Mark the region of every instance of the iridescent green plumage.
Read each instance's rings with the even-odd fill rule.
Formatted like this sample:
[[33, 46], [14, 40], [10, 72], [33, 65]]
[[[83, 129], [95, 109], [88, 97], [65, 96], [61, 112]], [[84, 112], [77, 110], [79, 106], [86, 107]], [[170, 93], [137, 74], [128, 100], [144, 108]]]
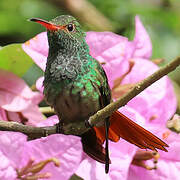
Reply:
[[[64, 30], [54, 31], [48, 30], [49, 52], [45, 74], [44, 87], [44, 93], [48, 103], [54, 107], [60, 118], [61, 124], [72, 123], [72, 126], [76, 127], [75, 126], [78, 121], [83, 121], [88, 120], [90, 116], [97, 112], [98, 110], [102, 108], [110, 102], [110, 92], [106, 76], [101, 66], [89, 53], [89, 48], [85, 40], [85, 34], [82, 30], [78, 22], [71, 16], [61, 16], [52, 20], [51, 22], [56, 25], [65, 26]], [[65, 28], [72, 23], [74, 28], [72, 32]], [[72, 129], [72, 134], [76, 134]]]

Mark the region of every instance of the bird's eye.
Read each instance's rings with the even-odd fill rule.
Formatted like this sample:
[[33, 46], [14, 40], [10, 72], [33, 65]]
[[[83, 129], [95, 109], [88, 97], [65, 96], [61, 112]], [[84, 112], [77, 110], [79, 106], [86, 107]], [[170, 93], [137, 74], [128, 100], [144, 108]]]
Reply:
[[68, 24], [67, 27], [68, 31], [70, 32], [74, 31], [74, 25], [72, 24]]

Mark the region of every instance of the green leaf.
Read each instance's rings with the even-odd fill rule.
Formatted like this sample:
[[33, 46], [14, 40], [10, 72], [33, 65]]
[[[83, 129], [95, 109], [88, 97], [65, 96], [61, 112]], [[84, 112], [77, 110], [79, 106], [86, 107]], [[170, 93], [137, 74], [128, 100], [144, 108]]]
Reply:
[[174, 90], [176, 95], [177, 101], [177, 112], [175, 113], [180, 113], [180, 88], [179, 84], [178, 84], [174, 81], [172, 81], [173, 83]]
[[75, 174], [73, 174], [70, 178], [69, 180], [84, 180], [82, 178]]
[[41, 68], [34, 63], [22, 77], [22, 79], [24, 79], [26, 83], [30, 86], [34, 85], [35, 84], [37, 79], [42, 76], [44, 75], [44, 73]]
[[12, 44], [1, 48], [0, 51], [0, 68], [5, 69], [12, 72], [21, 77], [22, 76], [23, 76], [26, 71], [27, 73], [27, 71], [33, 63], [32, 59], [24, 52], [21, 46], [23, 44]]

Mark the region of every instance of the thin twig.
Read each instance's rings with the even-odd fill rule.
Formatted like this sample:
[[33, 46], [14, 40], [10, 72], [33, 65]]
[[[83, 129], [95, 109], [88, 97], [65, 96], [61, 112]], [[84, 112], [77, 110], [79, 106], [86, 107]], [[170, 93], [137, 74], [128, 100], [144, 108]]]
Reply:
[[40, 112], [44, 114], [51, 114], [55, 113], [53, 107], [52, 109], [49, 105], [48, 107], [39, 107]]
[[[180, 57], [178, 57], [165, 66], [161, 68], [150, 76], [145, 79], [139, 83], [132, 89], [127, 93], [117, 100], [117, 101], [110, 104], [96, 113], [96, 114], [90, 117], [89, 121], [91, 125], [95, 125], [101, 121], [104, 121], [105, 118], [109, 116], [115, 111], [119, 108], [125, 105], [133, 98], [140, 93], [145, 89], [158, 80], [169, 73], [176, 69], [180, 64]], [[20, 132], [25, 134], [31, 139], [33, 139], [43, 137], [48, 135], [57, 133], [56, 130], [56, 126], [42, 127], [35, 127], [19, 124], [21, 123], [12, 122], [0, 121], [0, 130], [5, 131], [11, 131]], [[75, 127], [72, 128], [76, 129], [76, 132], [84, 132], [88, 130], [90, 128], [87, 128], [83, 122], [82, 123], [78, 123]], [[67, 134], [73, 134], [69, 127], [63, 127], [63, 129], [66, 130], [62, 133]]]
[[56, 126], [41, 127], [37, 127], [26, 125], [21, 124], [16, 122], [9, 122], [1, 120], [0, 121], [0, 130], [3, 131], [9, 131], [20, 132], [28, 136], [29, 139], [36, 139], [41, 137], [45, 137], [52, 134], [56, 134]]

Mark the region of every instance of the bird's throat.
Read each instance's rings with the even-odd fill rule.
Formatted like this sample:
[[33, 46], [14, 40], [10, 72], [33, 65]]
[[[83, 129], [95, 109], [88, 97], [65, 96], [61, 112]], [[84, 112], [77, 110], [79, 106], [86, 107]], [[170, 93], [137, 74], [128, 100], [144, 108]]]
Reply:
[[83, 44], [79, 46], [75, 44], [75, 45], [67, 47], [55, 46], [54, 47], [50, 46], [49, 52], [45, 74], [45, 82], [47, 78], [52, 80], [50, 81], [56, 82], [60, 82], [64, 80], [74, 80], [85, 73], [87, 73], [89, 64], [91, 64], [92, 59], [93, 59], [89, 54], [89, 50], [88, 46]]

